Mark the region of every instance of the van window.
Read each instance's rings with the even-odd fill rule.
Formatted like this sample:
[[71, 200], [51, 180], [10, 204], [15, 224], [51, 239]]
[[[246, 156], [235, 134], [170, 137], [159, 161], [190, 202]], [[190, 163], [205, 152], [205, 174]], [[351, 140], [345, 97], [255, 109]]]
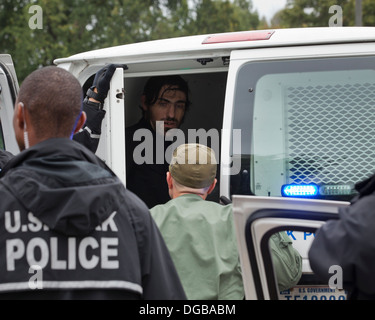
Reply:
[[237, 145], [235, 140], [232, 149], [232, 156], [242, 158], [242, 165], [240, 174], [231, 178], [232, 193], [249, 194], [260, 196], [281, 196], [281, 187], [287, 184], [300, 185], [313, 184], [319, 187], [318, 198], [326, 199], [349, 200], [355, 195], [354, 184], [370, 176], [375, 170], [375, 79], [374, 65], [375, 58], [371, 57], [336, 58], [250, 63], [243, 66], [238, 73], [233, 125], [233, 129], [240, 129], [242, 133], [241, 145]]

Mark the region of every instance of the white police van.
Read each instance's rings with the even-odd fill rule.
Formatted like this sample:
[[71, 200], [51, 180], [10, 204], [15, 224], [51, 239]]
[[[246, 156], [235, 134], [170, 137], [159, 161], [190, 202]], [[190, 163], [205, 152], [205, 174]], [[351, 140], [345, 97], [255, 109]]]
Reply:
[[[219, 196], [232, 200], [245, 287], [246, 299], [327, 300], [346, 300], [346, 292], [332, 288], [317, 279], [310, 268], [307, 253], [316, 231], [326, 220], [336, 218], [338, 207], [348, 205], [350, 199], [355, 195], [354, 184], [373, 174], [375, 165], [375, 28], [344, 27], [340, 28], [312, 28], [267, 30], [205, 35], [160, 40], [126, 45], [87, 52], [56, 60], [56, 65], [69, 71], [77, 77], [85, 90], [91, 85], [95, 73], [105, 65], [111, 63], [127, 65], [126, 70], [118, 69], [114, 75], [106, 105], [107, 114], [103, 126], [103, 132], [97, 154], [108, 163], [125, 183], [126, 178], [125, 161], [125, 127], [136, 123], [142, 115], [139, 106], [143, 87], [149, 76], [179, 74], [189, 83], [192, 103], [181, 129], [187, 142], [197, 141], [215, 145], [218, 139], [220, 159], [219, 188], [214, 200], [219, 201]], [[272, 234], [282, 230], [286, 231], [303, 257], [303, 277], [294, 289], [283, 292], [278, 291], [267, 242]], [[17, 148], [11, 133], [11, 103], [17, 91], [17, 83], [13, 80], [14, 72], [9, 56], [0, 66], [0, 113], [2, 126], [1, 147], [14, 152]]]

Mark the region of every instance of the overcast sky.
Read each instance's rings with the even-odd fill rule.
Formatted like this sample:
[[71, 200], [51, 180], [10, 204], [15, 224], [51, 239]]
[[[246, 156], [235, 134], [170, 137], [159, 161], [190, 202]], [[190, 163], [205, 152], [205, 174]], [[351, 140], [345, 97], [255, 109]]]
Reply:
[[264, 15], [266, 17], [267, 21], [271, 21], [270, 20], [276, 12], [285, 7], [287, 0], [252, 0], [253, 6], [253, 8], [257, 10], [260, 17], [261, 19]]

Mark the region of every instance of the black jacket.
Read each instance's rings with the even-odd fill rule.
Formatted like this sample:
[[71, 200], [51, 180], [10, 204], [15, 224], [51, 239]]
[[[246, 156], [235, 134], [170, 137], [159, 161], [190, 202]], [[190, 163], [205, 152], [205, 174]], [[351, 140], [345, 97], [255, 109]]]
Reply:
[[11, 153], [0, 149], [0, 173], [2, 169], [8, 162], [10, 160], [14, 157]]
[[311, 267], [314, 272], [328, 284], [329, 278], [339, 276], [339, 273], [329, 273], [330, 266], [338, 266], [342, 268], [343, 284], [349, 293], [349, 298], [354, 299], [375, 299], [375, 228], [375, 175], [370, 178], [356, 185], [356, 188], [359, 193], [357, 197], [353, 200], [350, 206], [339, 209], [339, 219], [329, 221], [318, 230], [309, 252], [309, 258]]
[[142, 201], [124, 187], [120, 181], [103, 162], [79, 143], [66, 139], [51, 139], [40, 143], [22, 152], [11, 160], [0, 174], [0, 298], [96, 299], [185, 299], [185, 295], [170, 256], [162, 238], [147, 208]]
[[[169, 169], [169, 165], [166, 159], [171, 159], [173, 150], [168, 147], [173, 143], [164, 140], [162, 137], [163, 145], [157, 140], [155, 132], [147, 121], [142, 118], [138, 123], [130, 127], [126, 128], [126, 174], [127, 178], [126, 183], [127, 188], [133, 192], [143, 200], [150, 209], [159, 204], [164, 204], [170, 200], [166, 178], [166, 174]], [[142, 142], [134, 138], [134, 133], [141, 129], [146, 130], [149, 134], [146, 138], [142, 138]], [[134, 158], [141, 154], [142, 150], [144, 159], [151, 160], [147, 163], [137, 164]], [[161, 162], [161, 157], [156, 157], [157, 152], [163, 157]], [[170, 154], [165, 154], [168, 149]]]
[[82, 129], [78, 133], [73, 136], [73, 140], [74, 140], [84, 145], [93, 152], [95, 153], [99, 144], [100, 135], [101, 135], [102, 120], [104, 119], [106, 112], [105, 110], [101, 109], [100, 110], [90, 105], [83, 103], [83, 111], [85, 111], [87, 118], [86, 122]]

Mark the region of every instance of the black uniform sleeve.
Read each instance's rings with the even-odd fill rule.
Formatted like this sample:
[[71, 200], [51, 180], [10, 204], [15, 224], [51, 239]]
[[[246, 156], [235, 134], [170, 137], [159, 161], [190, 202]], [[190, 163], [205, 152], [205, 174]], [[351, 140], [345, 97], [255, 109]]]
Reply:
[[375, 267], [374, 254], [373, 255], [374, 242], [373, 232], [375, 225], [373, 210], [375, 206], [375, 195], [370, 195], [362, 198], [349, 206], [345, 207], [339, 209], [339, 219], [329, 221], [318, 230], [309, 252], [310, 265], [315, 274], [328, 283], [333, 274], [329, 269], [333, 266], [339, 266], [342, 270], [344, 287], [350, 290], [353, 285], [365, 292], [372, 293], [370, 287], [374, 286], [375, 280], [369, 280]]
[[9, 161], [15, 156], [9, 152], [5, 151], [0, 149], [0, 172], [8, 162]]
[[87, 118], [86, 122], [82, 130], [73, 136], [73, 140], [74, 140], [82, 144], [95, 153], [98, 147], [101, 133], [102, 120], [104, 119], [106, 112], [105, 110], [96, 108], [85, 103], [83, 103], [83, 111], [85, 111]]
[[348, 218], [350, 216], [354, 217], [352, 212], [354, 208], [348, 207], [340, 211], [340, 218], [337, 220], [330, 220], [317, 231], [316, 235], [309, 251], [309, 255], [310, 265], [315, 274], [316, 274], [327, 283], [332, 274], [328, 273], [331, 266], [338, 265], [346, 269], [345, 275], [347, 279], [345, 280], [352, 280], [350, 276], [352, 273], [353, 263], [355, 259], [353, 248], [358, 247], [358, 230], [351, 228], [354, 226]]

